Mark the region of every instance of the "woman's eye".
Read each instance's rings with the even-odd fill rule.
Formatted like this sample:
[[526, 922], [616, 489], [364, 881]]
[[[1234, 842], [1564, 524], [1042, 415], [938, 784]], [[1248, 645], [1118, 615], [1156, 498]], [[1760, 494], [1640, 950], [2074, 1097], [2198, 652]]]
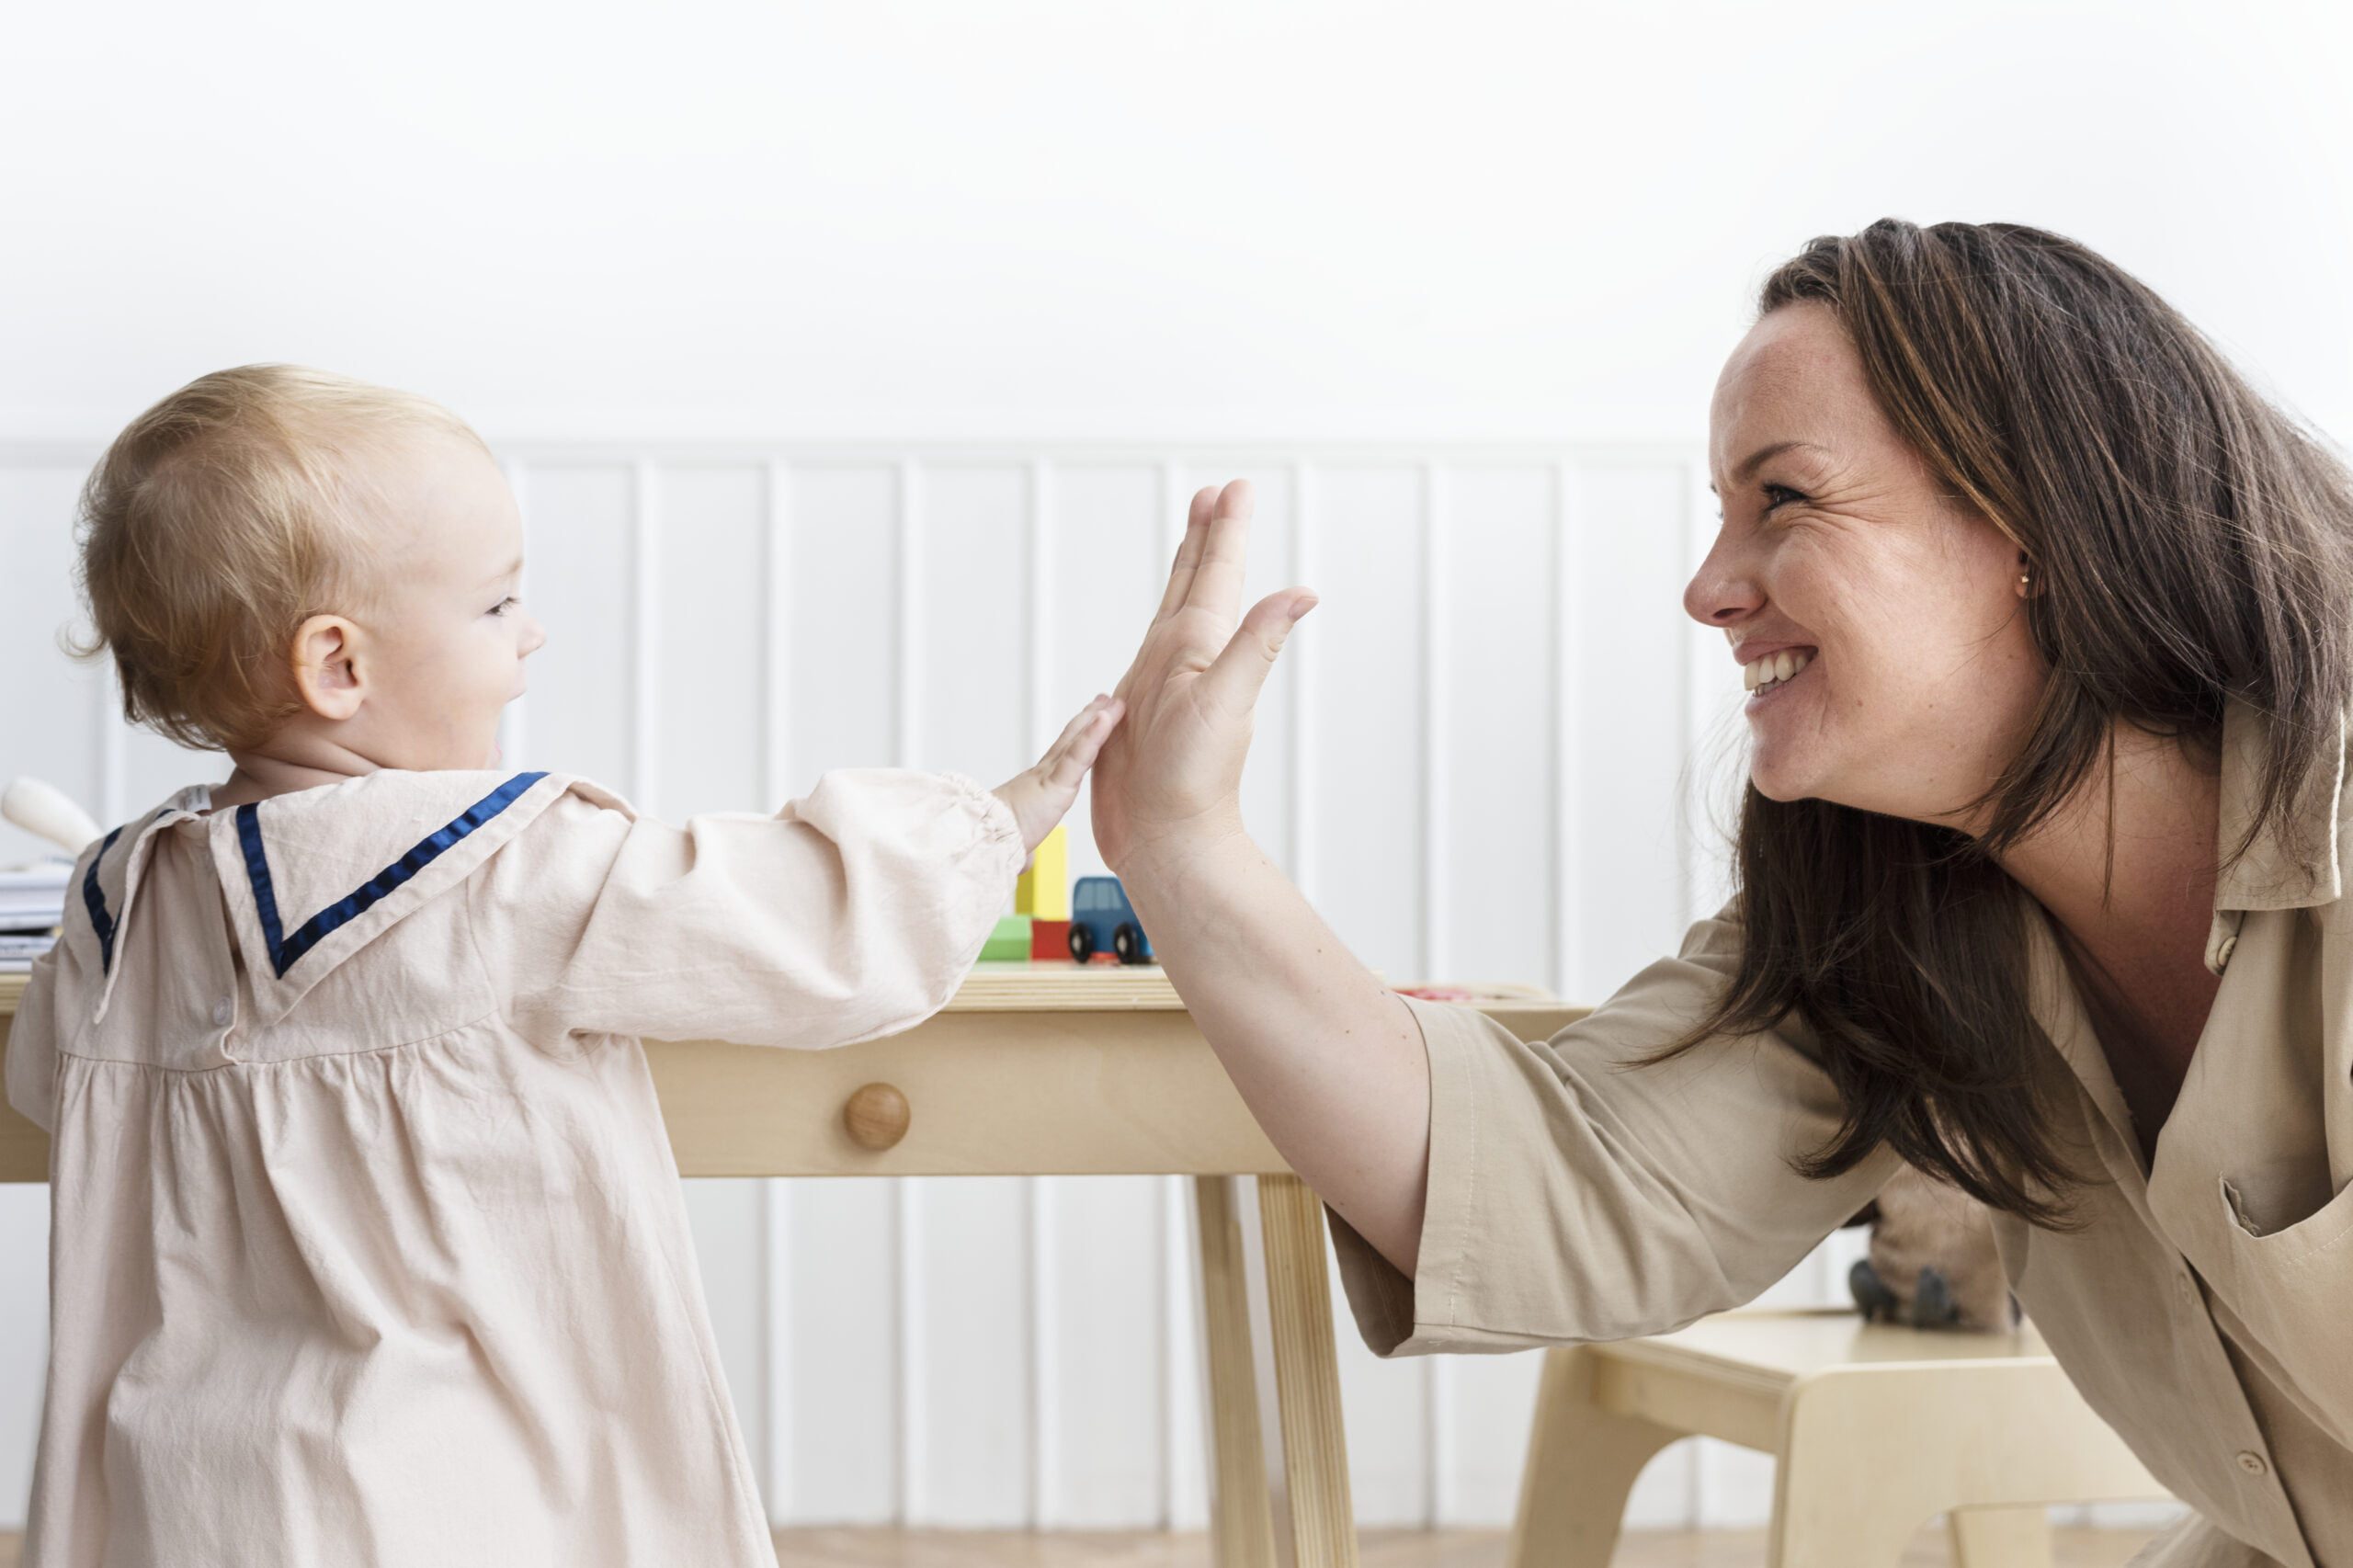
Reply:
[[487, 613], [494, 615], [504, 615], [506, 610], [519, 603], [518, 597], [509, 596], [495, 606]]
[[1806, 497], [1789, 487], [1777, 484], [1767, 484], [1762, 489], [1768, 502], [1764, 510], [1768, 514], [1786, 502], [1802, 500]]

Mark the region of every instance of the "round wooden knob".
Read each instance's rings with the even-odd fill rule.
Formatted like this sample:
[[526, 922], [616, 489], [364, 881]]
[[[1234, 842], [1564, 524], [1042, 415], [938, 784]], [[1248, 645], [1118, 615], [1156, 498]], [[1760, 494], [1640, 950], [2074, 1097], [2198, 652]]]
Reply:
[[904, 1094], [887, 1083], [870, 1083], [852, 1093], [844, 1108], [844, 1122], [852, 1139], [866, 1149], [881, 1151], [892, 1148], [904, 1139], [911, 1121], [911, 1108]]

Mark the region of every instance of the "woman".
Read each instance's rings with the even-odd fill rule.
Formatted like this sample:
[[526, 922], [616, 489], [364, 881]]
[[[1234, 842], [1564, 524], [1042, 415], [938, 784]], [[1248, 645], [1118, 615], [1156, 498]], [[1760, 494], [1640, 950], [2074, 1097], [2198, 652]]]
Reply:
[[2136, 1562], [2353, 1566], [2353, 936], [2339, 928], [2339, 818], [2353, 654], [2353, 480], [2147, 289], [2083, 246], [2028, 227], [1889, 222], [1812, 244], [1765, 284], [1758, 320], [1724, 366], [1711, 407], [1711, 461], [1724, 521], [1684, 601], [1759, 690], [1745, 710], [1753, 744], [1732, 901], [1578, 1024], [1529, 1046], [1468, 1009], [1399, 998], [1358, 964], [1250, 841], [1235, 802], [1256, 693], [1312, 594], [1276, 594], [1234, 625], [1250, 502], [1244, 484], [1199, 494], [1159, 614], [1121, 687], [1129, 710], [1096, 775], [1095, 829], [1180, 991], [1269, 1137], [1330, 1207], [1346, 1290], [1367, 1343], [1381, 1356], [1646, 1335], [1747, 1301], [1787, 1271], [1907, 1161], [1990, 1204], [2011, 1285], [2077, 1386], [2195, 1514]]

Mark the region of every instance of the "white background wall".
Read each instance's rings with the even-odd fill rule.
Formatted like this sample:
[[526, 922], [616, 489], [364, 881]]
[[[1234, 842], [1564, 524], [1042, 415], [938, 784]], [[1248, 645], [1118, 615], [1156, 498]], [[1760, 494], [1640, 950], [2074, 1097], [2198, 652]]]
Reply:
[[[1189, 484], [1241, 471], [1264, 483], [1258, 583], [1312, 582], [1324, 596], [1270, 696], [1248, 782], [1250, 820], [1360, 952], [1391, 973], [1536, 978], [1593, 1001], [1676, 939], [1717, 885], [1677, 779], [1733, 696], [1736, 672], [1676, 603], [1712, 522], [1699, 458], [1707, 391], [1765, 269], [1809, 236], [1891, 214], [2038, 222], [2088, 240], [2167, 293], [2279, 395], [2340, 437], [2353, 431], [2353, 115], [2338, 85], [2353, 26], [2322, 4], [1767, 7], [1682, 2], [1652, 6], [876, 6], [44, 7], [0, 28], [0, 773], [40, 772], [121, 816], [218, 767], [113, 724], [100, 679], [61, 660], [73, 486], [98, 445], [142, 405], [203, 369], [267, 358], [313, 362], [435, 394], [473, 419], [510, 461], [532, 529], [531, 597], [553, 627], [513, 750], [602, 775], [665, 813], [776, 802], [835, 763], [892, 761], [1006, 773], [1125, 660]], [[1199, 1523], [1200, 1461], [1180, 1203], [1165, 1182], [693, 1183], [689, 1190], [721, 1336], [779, 1518], [1072, 1524]], [[1380, 1364], [1350, 1346], [1345, 1388], [1360, 1510], [1369, 1521], [1496, 1520], [1508, 1510], [1533, 1358]], [[0, 1518], [22, 1494], [39, 1378], [43, 1194], [0, 1190]], [[1651, 1521], [1760, 1517], [1765, 1477], [1747, 1456], [1688, 1445], [1658, 1461], [1637, 1507]], [[1835, 1251], [1782, 1288], [1796, 1299], [1834, 1290]]]

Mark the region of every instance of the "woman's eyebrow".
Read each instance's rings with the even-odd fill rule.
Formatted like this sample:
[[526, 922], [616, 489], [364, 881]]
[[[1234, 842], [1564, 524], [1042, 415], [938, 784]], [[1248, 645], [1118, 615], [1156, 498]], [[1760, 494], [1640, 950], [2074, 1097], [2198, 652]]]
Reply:
[[1827, 453], [1827, 449], [1814, 443], [1800, 439], [1789, 439], [1769, 444], [1753, 452], [1733, 469], [1731, 481], [1735, 483], [1745, 483], [1767, 460], [1784, 452], [1801, 449]]

